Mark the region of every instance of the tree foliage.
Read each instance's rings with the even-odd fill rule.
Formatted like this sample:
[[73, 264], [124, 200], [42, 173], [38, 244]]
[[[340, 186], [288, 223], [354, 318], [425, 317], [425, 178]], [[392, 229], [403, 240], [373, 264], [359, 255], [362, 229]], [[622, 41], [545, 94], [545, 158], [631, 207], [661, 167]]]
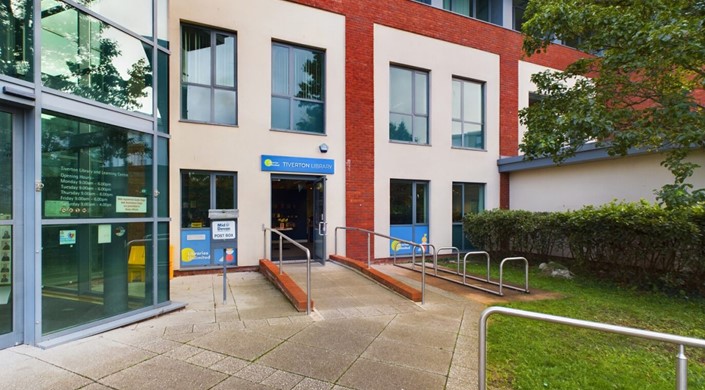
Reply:
[[528, 158], [550, 156], [559, 163], [572, 156], [587, 142], [596, 141], [599, 146], [605, 146], [611, 155], [625, 155], [633, 148], [666, 153], [662, 164], [674, 175], [674, 183], [665, 185], [658, 192], [660, 201], [671, 207], [705, 201], [705, 189], [695, 189], [688, 181], [698, 167], [689, 157], [694, 151], [705, 149], [705, 0], [531, 0], [527, 6], [523, 28], [525, 34], [524, 49], [528, 56], [544, 51], [556, 40], [574, 43], [577, 49], [596, 55], [588, 55], [567, 67], [563, 72], [547, 71], [534, 75], [532, 79], [542, 99], [520, 112], [520, 121], [529, 128], [520, 147]]

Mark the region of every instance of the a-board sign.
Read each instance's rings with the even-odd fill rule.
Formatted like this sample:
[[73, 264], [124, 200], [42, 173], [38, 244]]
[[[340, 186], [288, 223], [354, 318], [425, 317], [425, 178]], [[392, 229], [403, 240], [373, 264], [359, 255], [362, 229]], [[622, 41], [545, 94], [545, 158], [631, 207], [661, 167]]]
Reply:
[[212, 240], [232, 240], [236, 239], [236, 225], [235, 221], [216, 221], [211, 222]]

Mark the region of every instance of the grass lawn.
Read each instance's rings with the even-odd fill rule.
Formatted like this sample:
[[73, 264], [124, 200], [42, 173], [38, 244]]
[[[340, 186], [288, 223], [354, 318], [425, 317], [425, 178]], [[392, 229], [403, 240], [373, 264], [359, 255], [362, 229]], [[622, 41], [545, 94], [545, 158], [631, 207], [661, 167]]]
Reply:
[[[678, 349], [675, 345], [512, 317], [492, 315], [488, 328], [488, 387], [495, 389], [673, 389], [675, 385], [675, 357]], [[666, 296], [662, 294], [625, 289], [610, 283], [592, 279], [587, 275], [578, 275], [572, 280], [561, 280], [542, 275], [538, 269], [538, 262], [531, 262], [529, 288], [559, 292], [563, 295], [561, 299], [511, 303], [503, 306], [524, 310], [705, 339], [705, 300]], [[686, 347], [689, 389], [705, 389], [705, 350]], [[504, 273], [506, 282], [523, 287], [523, 268], [507, 266]], [[477, 276], [484, 276], [486, 265], [473, 262], [467, 270]], [[492, 280], [498, 280], [498, 261], [493, 261]]]

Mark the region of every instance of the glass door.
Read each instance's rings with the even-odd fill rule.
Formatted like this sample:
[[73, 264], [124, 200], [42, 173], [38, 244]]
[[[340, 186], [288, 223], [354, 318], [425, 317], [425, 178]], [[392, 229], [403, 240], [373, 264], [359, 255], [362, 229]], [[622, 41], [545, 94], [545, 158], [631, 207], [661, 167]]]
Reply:
[[325, 246], [327, 231], [327, 223], [325, 219], [325, 177], [321, 177], [313, 182], [312, 188], [313, 192], [313, 228], [314, 232], [313, 237], [313, 245], [312, 258], [322, 263], [325, 263], [326, 257], [326, 251]]
[[0, 349], [21, 343], [23, 339], [22, 326], [22, 304], [20, 292], [21, 280], [21, 269], [19, 259], [19, 246], [21, 230], [18, 223], [21, 219], [19, 213], [22, 198], [19, 192], [20, 188], [18, 184], [20, 177], [19, 170], [22, 166], [19, 162], [21, 146], [20, 138], [21, 132], [21, 116], [19, 112], [0, 107]]

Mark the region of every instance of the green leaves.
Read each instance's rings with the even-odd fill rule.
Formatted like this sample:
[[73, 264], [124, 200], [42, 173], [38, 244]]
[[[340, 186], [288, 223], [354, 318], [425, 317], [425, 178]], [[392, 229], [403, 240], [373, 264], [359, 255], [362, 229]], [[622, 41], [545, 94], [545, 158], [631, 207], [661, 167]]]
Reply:
[[668, 288], [681, 288], [688, 286], [705, 292], [705, 237], [705, 206], [665, 208], [643, 201], [638, 203], [611, 203], [598, 207], [589, 206], [575, 211], [551, 213], [535, 213], [519, 210], [494, 210], [478, 214], [467, 214], [464, 221], [464, 231], [471, 243], [479, 249], [509, 255], [513, 253], [529, 256], [529, 260], [554, 256], [571, 257], [586, 267], [606, 268], [608, 275], [619, 280], [628, 280], [635, 285], [657, 283]]
[[629, 1], [611, 0], [534, 0], [529, 2], [526, 12], [524, 51], [529, 55], [546, 50], [552, 41], [576, 42], [576, 48], [598, 56], [588, 56], [572, 64], [563, 72], [544, 72], [531, 77], [542, 100], [520, 111], [520, 122], [529, 128], [520, 147], [528, 159], [549, 156], [559, 163], [573, 155], [584, 143], [596, 141], [613, 155], [626, 155], [630, 148], [642, 148], [652, 151], [668, 151], [663, 164], [674, 175], [674, 184], [662, 187], [658, 199], [671, 208], [704, 201], [702, 191], [686, 184], [698, 166], [687, 160], [692, 151], [705, 148], [705, 108], [703, 100], [705, 81], [705, 7], [702, 0], [633, 0]]

